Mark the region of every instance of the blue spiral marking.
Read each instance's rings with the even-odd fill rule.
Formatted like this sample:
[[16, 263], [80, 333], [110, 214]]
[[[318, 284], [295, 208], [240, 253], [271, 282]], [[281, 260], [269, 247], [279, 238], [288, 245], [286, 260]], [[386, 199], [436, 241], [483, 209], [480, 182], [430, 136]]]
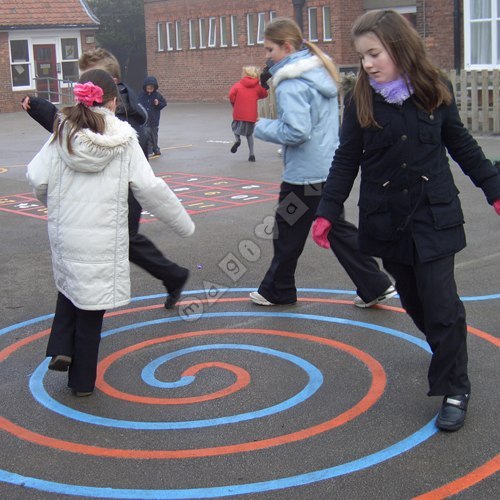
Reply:
[[[384, 449], [356, 460], [344, 464], [303, 474], [268, 481], [244, 484], [229, 485], [217, 487], [168, 490], [103, 488], [53, 482], [21, 475], [0, 469], [0, 481], [15, 485], [53, 493], [94, 498], [131, 499], [138, 500], [172, 500], [206, 498], [219, 498], [241, 494], [258, 493], [283, 489], [293, 487], [297, 487], [334, 478], [368, 468], [388, 460], [408, 451], [424, 442], [438, 432], [433, 417], [426, 425], [410, 436]], [[0, 330], [0, 336], [27, 325], [31, 325], [53, 317], [53, 315], [46, 315], [5, 328]], [[410, 336], [393, 330], [377, 327], [376, 330], [408, 340], [421, 347], [423, 342], [416, 343]], [[347, 290], [305, 289], [298, 289], [302, 292], [329, 293], [355, 293]], [[500, 298], [500, 294], [472, 297], [462, 297], [462, 300], [488, 300]], [[164, 298], [163, 294], [132, 298], [133, 302], [158, 298]], [[253, 292], [256, 288], [232, 288], [228, 292]], [[204, 289], [182, 293], [185, 295], [205, 293]], [[251, 313], [252, 316], [273, 315], [270, 313]], [[325, 321], [329, 318], [318, 317]], [[429, 349], [425, 345], [425, 350], [429, 353]], [[367, 325], [360, 322], [359, 326]], [[293, 315], [297, 316], [310, 316], [308, 315]], [[344, 319], [343, 323], [350, 323]]]
[[[172, 430], [202, 428], [237, 423], [271, 415], [284, 411], [306, 400], [314, 394], [323, 383], [323, 377], [320, 371], [310, 363], [294, 355], [258, 346], [227, 344], [197, 346], [163, 356], [159, 361], [163, 362], [167, 358], [173, 358], [187, 353], [212, 349], [234, 349], [255, 351], [284, 359], [297, 365], [308, 374], [309, 380], [305, 387], [294, 396], [278, 404], [265, 409], [219, 418], [190, 421], [175, 422], [167, 421], [155, 421], [151, 422], [114, 419], [89, 414], [75, 410], [58, 402], [48, 394], [43, 385], [43, 378], [46, 373], [49, 360], [45, 360], [34, 372], [30, 379], [30, 389], [33, 395], [38, 402], [52, 411], [74, 420], [102, 426], [139, 430]], [[117, 332], [113, 330], [106, 333], [109, 335]], [[164, 318], [168, 320], [178, 319], [176, 318]], [[138, 325], [129, 325], [134, 329]]]
[[[115, 419], [87, 414], [64, 405], [57, 401], [48, 394], [43, 384], [43, 379], [46, 373], [49, 359], [47, 359], [39, 365], [30, 378], [29, 386], [34, 398], [42, 405], [54, 412], [72, 419], [96, 425], [141, 430], [186, 429], [233, 423], [232, 419], [237, 419], [243, 416], [239, 415], [214, 419], [186, 422], [153, 422], [135, 421]], [[402, 339], [414, 344], [428, 352], [431, 352], [427, 343], [420, 339], [393, 329], [368, 323], [340, 318], [306, 314], [279, 312], [259, 312], [231, 312], [205, 313], [203, 318], [230, 317], [272, 317], [308, 320], [356, 326], [385, 333]], [[123, 326], [103, 333], [102, 338], [119, 333], [159, 324], [183, 321], [182, 317], [169, 317]], [[267, 410], [282, 411], [289, 404], [295, 397]]]
[[215, 498], [227, 497], [240, 494], [259, 493], [306, 485], [352, 473], [381, 463], [397, 456], [417, 446], [438, 432], [434, 418], [423, 427], [415, 433], [393, 445], [365, 457], [337, 466], [279, 479], [253, 483], [229, 485], [217, 487], [202, 488], [158, 490], [148, 489], [124, 489], [93, 487], [53, 482], [25, 476], [0, 470], [0, 481], [48, 492], [61, 494], [94, 498], [101, 498], [147, 500], [169, 500]]

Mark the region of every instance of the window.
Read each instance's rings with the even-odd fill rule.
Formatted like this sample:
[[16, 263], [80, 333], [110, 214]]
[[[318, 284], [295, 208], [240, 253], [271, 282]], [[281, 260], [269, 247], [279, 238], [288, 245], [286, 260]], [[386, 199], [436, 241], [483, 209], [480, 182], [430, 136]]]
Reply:
[[176, 21], [175, 23], [176, 31], [176, 50], [182, 50], [182, 36], [181, 23], [180, 21]]
[[234, 48], [234, 46], [238, 46], [238, 33], [237, 20], [237, 16], [233, 15], [230, 17], [231, 27], [231, 44]]
[[270, 11], [270, 19], [271, 21], [277, 17], [277, 12], [275, 11]]
[[10, 40], [11, 60], [11, 67], [12, 83], [13, 87], [28, 87], [31, 85], [30, 70], [28, 40]]
[[464, 0], [464, 36], [465, 64], [468, 69], [492, 69], [497, 67], [500, 62], [500, 0]]
[[210, 17], [209, 20], [209, 27], [208, 42], [208, 46], [211, 47], [215, 47], [216, 45], [216, 18], [214, 17]]
[[163, 23], [157, 23], [157, 32], [158, 46], [157, 48], [159, 52], [164, 51], [165, 47], [165, 27]]
[[255, 14], [251, 13], [250, 13], [248, 14], [247, 15], [247, 44], [250, 45], [255, 45], [256, 40], [255, 33]]
[[79, 77], [78, 57], [79, 58], [78, 38], [68, 38], [66, 39], [61, 39], [62, 68], [63, 80], [77, 82]]
[[226, 18], [225, 16], [221, 16], [220, 19], [220, 46], [223, 47], [227, 47], [228, 43], [227, 29]]
[[167, 22], [166, 25], [166, 33], [167, 49], [168, 51], [172, 51], [174, 47], [174, 41], [175, 35], [172, 22]]
[[199, 37], [200, 43], [199, 47], [202, 48], [206, 48], [207, 44], [207, 32], [206, 19], [202, 18], [200, 19], [199, 20]]
[[309, 35], [309, 41], [313, 41], [314, 42], [318, 41], [318, 27], [317, 12], [317, 8], [315, 7], [310, 7], [312, 8], [308, 8], [308, 13]]
[[331, 26], [331, 18], [330, 7], [328, 6], [324, 6], [323, 9], [323, 40], [326, 41], [331, 41], [332, 39]]
[[258, 17], [257, 38], [257, 43], [259, 44], [263, 44], [264, 40], [264, 36], [266, 21], [266, 17], [265, 13], [258, 13]]
[[197, 27], [198, 23], [194, 20], [190, 20], [189, 23], [189, 33], [190, 49], [194, 49], [197, 48], [197, 42], [196, 44], [197, 38], [197, 33], [198, 35]]

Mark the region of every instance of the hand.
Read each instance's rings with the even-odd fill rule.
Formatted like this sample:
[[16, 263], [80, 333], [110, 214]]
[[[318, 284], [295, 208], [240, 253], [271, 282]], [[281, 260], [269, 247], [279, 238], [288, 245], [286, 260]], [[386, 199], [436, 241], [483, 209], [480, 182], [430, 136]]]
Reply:
[[26, 111], [30, 110], [31, 106], [30, 105], [30, 96], [25, 96], [21, 102], [22, 108]]
[[493, 206], [498, 216], [499, 214], [500, 216], [500, 198], [493, 203]]
[[157, 106], [159, 105], [159, 100], [158, 99], [154, 99], [154, 105]]
[[331, 229], [332, 225], [330, 221], [322, 217], [318, 217], [314, 222], [312, 228], [312, 236], [315, 243], [319, 246], [326, 249], [330, 249], [330, 243], [328, 239], [328, 235]]

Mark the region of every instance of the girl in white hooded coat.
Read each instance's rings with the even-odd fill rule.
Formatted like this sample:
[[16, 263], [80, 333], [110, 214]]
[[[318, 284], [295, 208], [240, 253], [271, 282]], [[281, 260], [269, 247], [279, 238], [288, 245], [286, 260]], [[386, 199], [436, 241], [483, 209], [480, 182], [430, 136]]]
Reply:
[[130, 125], [114, 116], [118, 93], [112, 77], [103, 70], [96, 69], [84, 72], [75, 88], [76, 105], [62, 110], [55, 125], [55, 132], [28, 166], [27, 177], [38, 199], [48, 207], [48, 227], [55, 282], [59, 292], [55, 315], [47, 348], [47, 356], [51, 357], [49, 369], [64, 371], [69, 370], [68, 385], [77, 396], [90, 395], [94, 388], [102, 321], [105, 310], [125, 305], [130, 301], [130, 281], [127, 214], [129, 186], [140, 203], [181, 236], [190, 236], [194, 231], [194, 224], [176, 196], [162, 179], [155, 177], [139, 145], [136, 133]]

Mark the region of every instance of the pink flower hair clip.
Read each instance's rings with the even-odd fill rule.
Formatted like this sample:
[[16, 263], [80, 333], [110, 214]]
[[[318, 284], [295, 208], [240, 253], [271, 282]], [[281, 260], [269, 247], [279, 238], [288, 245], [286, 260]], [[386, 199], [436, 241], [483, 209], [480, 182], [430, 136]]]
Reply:
[[76, 101], [88, 107], [92, 106], [95, 102], [101, 104], [103, 101], [103, 89], [96, 85], [91, 82], [87, 82], [82, 84], [80, 83], [75, 84], [73, 90]]

